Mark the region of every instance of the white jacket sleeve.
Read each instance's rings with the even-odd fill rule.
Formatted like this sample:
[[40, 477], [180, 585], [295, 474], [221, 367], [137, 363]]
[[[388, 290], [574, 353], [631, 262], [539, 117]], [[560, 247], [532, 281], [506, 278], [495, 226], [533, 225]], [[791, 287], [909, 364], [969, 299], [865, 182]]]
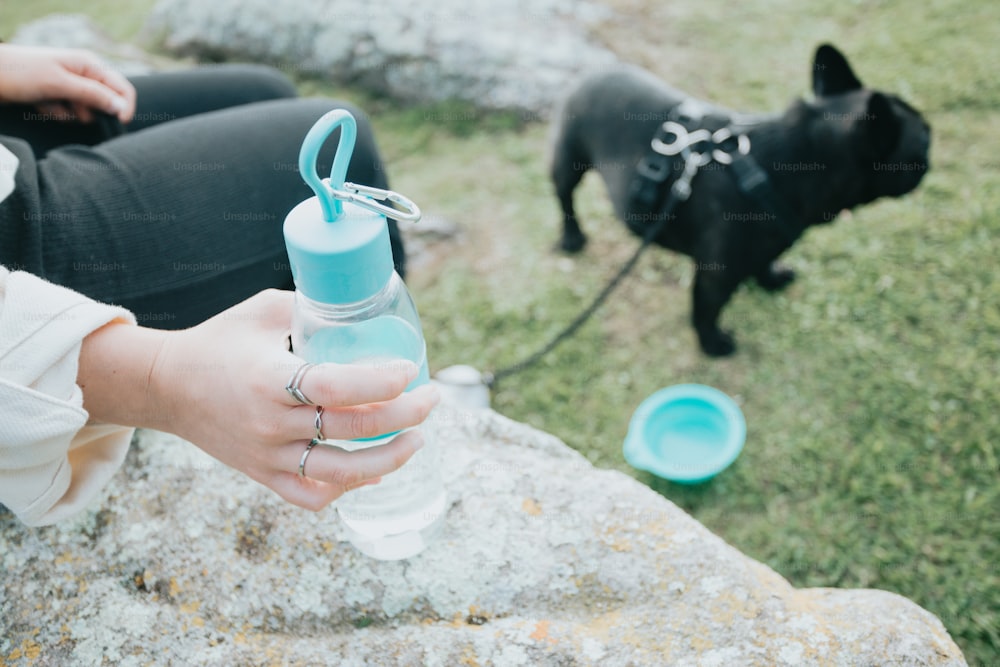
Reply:
[[118, 470], [127, 452], [134, 429], [110, 424], [88, 423], [88, 414], [83, 408], [83, 395], [76, 383], [81, 342], [88, 334], [117, 319], [135, 324], [134, 316], [122, 308], [101, 304], [71, 290], [49, 283], [26, 272], [11, 272], [0, 265], [0, 502], [29, 526], [53, 523], [82, 510]]
[[15, 185], [15, 172], [17, 171], [19, 164], [18, 158], [0, 143], [0, 203], [13, 192]]

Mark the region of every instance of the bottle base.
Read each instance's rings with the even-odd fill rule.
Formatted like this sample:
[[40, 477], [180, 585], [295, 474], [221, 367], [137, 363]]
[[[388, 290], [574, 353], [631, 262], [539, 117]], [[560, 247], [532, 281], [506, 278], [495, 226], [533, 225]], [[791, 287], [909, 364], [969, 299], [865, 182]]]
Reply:
[[433, 541], [442, 526], [446, 507], [446, 495], [443, 490], [429, 505], [412, 515], [414, 521], [392, 521], [393, 526], [387, 529], [385, 522], [360, 520], [351, 517], [349, 513], [339, 512], [349, 540], [354, 547], [367, 556], [386, 561], [406, 559], [419, 554]]

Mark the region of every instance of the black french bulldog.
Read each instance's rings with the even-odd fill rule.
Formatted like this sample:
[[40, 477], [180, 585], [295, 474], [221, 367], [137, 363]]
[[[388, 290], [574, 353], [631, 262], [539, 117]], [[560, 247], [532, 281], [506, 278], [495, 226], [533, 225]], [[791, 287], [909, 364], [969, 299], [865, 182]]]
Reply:
[[[628, 67], [590, 77], [571, 93], [557, 119], [551, 175], [565, 217], [560, 248], [571, 253], [581, 250], [587, 241], [574, 212], [572, 194], [585, 172], [596, 168], [603, 178], [616, 213], [640, 237], [654, 217], [636, 202], [637, 165], [650, 154], [651, 141], [665, 120], [680, 117], [675, 110], [683, 108], [685, 116], [701, 116], [710, 131], [723, 126], [749, 137], [749, 155], [759, 167], [755, 173], [772, 197], [760, 197], [733, 175], [733, 167], [713, 162], [703, 166], [693, 179], [690, 199], [679, 204], [653, 242], [695, 259], [692, 320], [703, 352], [714, 357], [734, 353], [734, 339], [717, 325], [720, 312], [739, 284], [750, 276], [770, 292], [787, 286], [794, 278], [794, 273], [773, 263], [811, 225], [831, 222], [841, 212], [886, 196], [897, 197], [914, 190], [929, 167], [930, 128], [920, 113], [897, 96], [864, 88], [843, 55], [830, 44], [818, 47], [813, 62], [813, 101], [796, 100], [784, 113], [752, 116], [738, 113], [688, 97], [641, 69]], [[676, 157], [670, 169], [676, 173], [682, 165]], [[659, 197], [659, 210], [668, 197]]]

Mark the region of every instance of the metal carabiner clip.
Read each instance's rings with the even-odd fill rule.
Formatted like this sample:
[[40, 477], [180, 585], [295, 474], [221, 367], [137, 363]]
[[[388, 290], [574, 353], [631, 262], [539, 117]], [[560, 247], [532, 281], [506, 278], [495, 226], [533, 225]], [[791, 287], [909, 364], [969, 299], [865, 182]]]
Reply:
[[[362, 207], [398, 221], [415, 222], [421, 218], [421, 212], [418, 206], [410, 199], [394, 191], [355, 184], [346, 181], [342, 183], [342, 189], [335, 189], [331, 186], [329, 178], [323, 178], [322, 182], [333, 199], [348, 201]], [[402, 210], [379, 203], [382, 199], [403, 206]]]
[[711, 139], [711, 134], [708, 130], [700, 129], [690, 132], [681, 124], [673, 121], [667, 121], [662, 124], [663, 133], [669, 138], [674, 137], [669, 141], [664, 141], [655, 136], [651, 142], [651, 147], [655, 152], [667, 156], [673, 156], [681, 154], [684, 150], [697, 143]]

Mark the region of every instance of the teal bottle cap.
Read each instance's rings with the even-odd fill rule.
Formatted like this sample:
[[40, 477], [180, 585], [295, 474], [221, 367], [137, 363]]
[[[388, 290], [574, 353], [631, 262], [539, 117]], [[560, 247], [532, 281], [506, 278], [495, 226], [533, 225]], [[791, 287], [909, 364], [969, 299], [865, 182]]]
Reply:
[[330, 304], [345, 304], [359, 301], [374, 295], [388, 283], [394, 269], [386, 217], [349, 203], [343, 206], [344, 211], [336, 221], [328, 223], [323, 216], [319, 197], [312, 197], [298, 204], [287, 216], [284, 225], [284, 235], [294, 281], [297, 288], [310, 300]]
[[[308, 298], [322, 303], [341, 304], [356, 302], [374, 295], [387, 284], [394, 270], [386, 214], [398, 220], [417, 220], [421, 214], [415, 204], [397, 193], [343, 182], [356, 140], [356, 121], [348, 111], [337, 109], [323, 115], [310, 130], [303, 142], [299, 158], [300, 174], [317, 195], [298, 204], [285, 218], [283, 229], [292, 274], [297, 288]], [[320, 148], [329, 135], [339, 126], [341, 133], [329, 179], [320, 179], [315, 169]], [[402, 206], [403, 210], [379, 204], [374, 198], [391, 201]]]

